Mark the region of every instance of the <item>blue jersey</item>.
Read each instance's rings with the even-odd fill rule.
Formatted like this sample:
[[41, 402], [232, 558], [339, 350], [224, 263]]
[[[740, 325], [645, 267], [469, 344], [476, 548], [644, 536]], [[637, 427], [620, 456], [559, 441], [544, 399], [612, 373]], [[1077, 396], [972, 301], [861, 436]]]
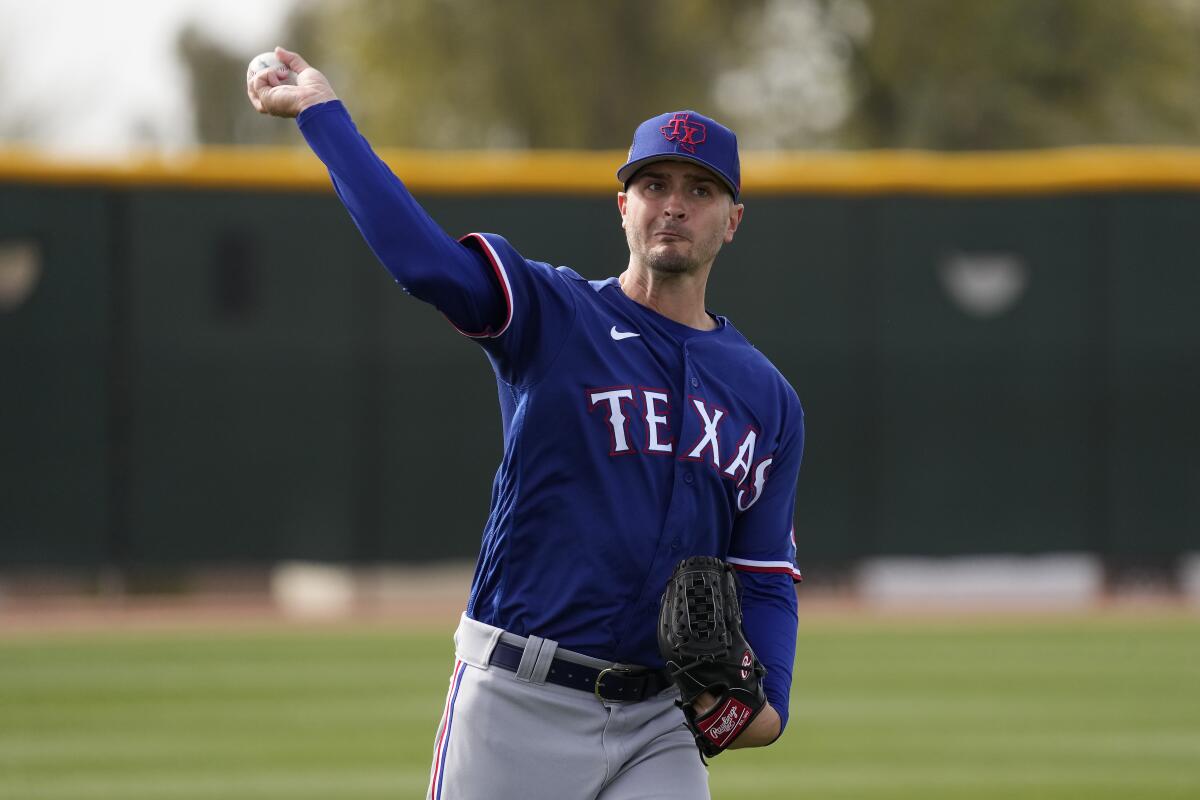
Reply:
[[438, 307], [455, 327], [481, 344], [496, 375], [505, 442], [467, 608], [468, 616], [515, 633], [553, 638], [564, 647], [605, 660], [662, 666], [655, 639], [659, 598], [676, 564], [686, 556], [718, 556], [741, 570], [746, 636], [768, 670], [764, 688], [772, 705], [786, 722], [796, 630], [795, 580], [799, 580], [792, 524], [796, 484], [803, 446], [803, 413], [795, 392], [775, 368], [724, 317], [714, 316], [715, 330], [701, 331], [679, 324], [627, 298], [616, 278], [590, 282], [570, 269], [526, 259], [499, 235], [471, 234], [457, 242], [438, 228], [358, 134], [339, 101], [308, 108], [298, 120], [305, 137], [330, 170], [335, 188], [375, 253], [407, 292]]

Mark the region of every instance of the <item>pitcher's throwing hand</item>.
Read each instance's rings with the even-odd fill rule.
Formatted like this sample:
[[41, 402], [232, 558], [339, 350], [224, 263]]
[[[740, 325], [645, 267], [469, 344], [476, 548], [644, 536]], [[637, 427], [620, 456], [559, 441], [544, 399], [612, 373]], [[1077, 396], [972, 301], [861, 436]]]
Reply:
[[[285, 67], [280, 69], [265, 69], [247, 77], [247, 95], [252, 105], [258, 112], [278, 117], [295, 118], [308, 107], [336, 99], [336, 95], [326, 77], [319, 71], [312, 67], [298, 54], [277, 46], [273, 52]], [[289, 68], [297, 77], [294, 85], [287, 83]]]

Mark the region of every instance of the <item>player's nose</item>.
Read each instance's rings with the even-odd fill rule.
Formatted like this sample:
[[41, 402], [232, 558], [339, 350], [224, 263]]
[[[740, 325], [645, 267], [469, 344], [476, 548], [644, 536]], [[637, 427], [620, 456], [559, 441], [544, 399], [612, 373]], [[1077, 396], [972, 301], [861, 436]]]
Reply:
[[664, 206], [664, 216], [675, 219], [681, 219], [685, 218], [687, 214], [686, 205], [678, 196], [672, 195]]

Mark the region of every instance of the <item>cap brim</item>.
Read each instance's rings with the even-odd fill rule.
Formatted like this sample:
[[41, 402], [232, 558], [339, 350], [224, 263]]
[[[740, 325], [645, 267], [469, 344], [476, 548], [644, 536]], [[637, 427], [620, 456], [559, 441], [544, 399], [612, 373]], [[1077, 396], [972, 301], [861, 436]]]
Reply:
[[623, 186], [627, 186], [629, 182], [638, 170], [652, 163], [663, 161], [679, 161], [697, 164], [716, 176], [730, 191], [733, 198], [737, 199], [739, 195], [739, 190], [734, 184], [731, 178], [701, 159], [683, 153], [653, 154], [627, 163], [618, 170], [617, 177]]

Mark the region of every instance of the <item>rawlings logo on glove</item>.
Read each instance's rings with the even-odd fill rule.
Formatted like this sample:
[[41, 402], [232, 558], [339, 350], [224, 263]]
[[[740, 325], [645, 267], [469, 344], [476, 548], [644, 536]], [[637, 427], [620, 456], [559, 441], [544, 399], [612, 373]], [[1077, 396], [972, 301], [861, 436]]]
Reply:
[[[737, 579], [732, 567], [719, 559], [708, 557], [693, 557], [680, 562], [669, 581], [661, 601], [658, 634], [659, 651], [666, 662], [666, 671], [680, 690], [681, 699], [678, 704], [703, 756], [713, 757], [726, 749], [751, 723], [767, 703], [761, 680], [766, 670], [755, 656], [743, 634]], [[718, 699], [710, 708], [697, 712], [693, 704], [705, 691]]]

